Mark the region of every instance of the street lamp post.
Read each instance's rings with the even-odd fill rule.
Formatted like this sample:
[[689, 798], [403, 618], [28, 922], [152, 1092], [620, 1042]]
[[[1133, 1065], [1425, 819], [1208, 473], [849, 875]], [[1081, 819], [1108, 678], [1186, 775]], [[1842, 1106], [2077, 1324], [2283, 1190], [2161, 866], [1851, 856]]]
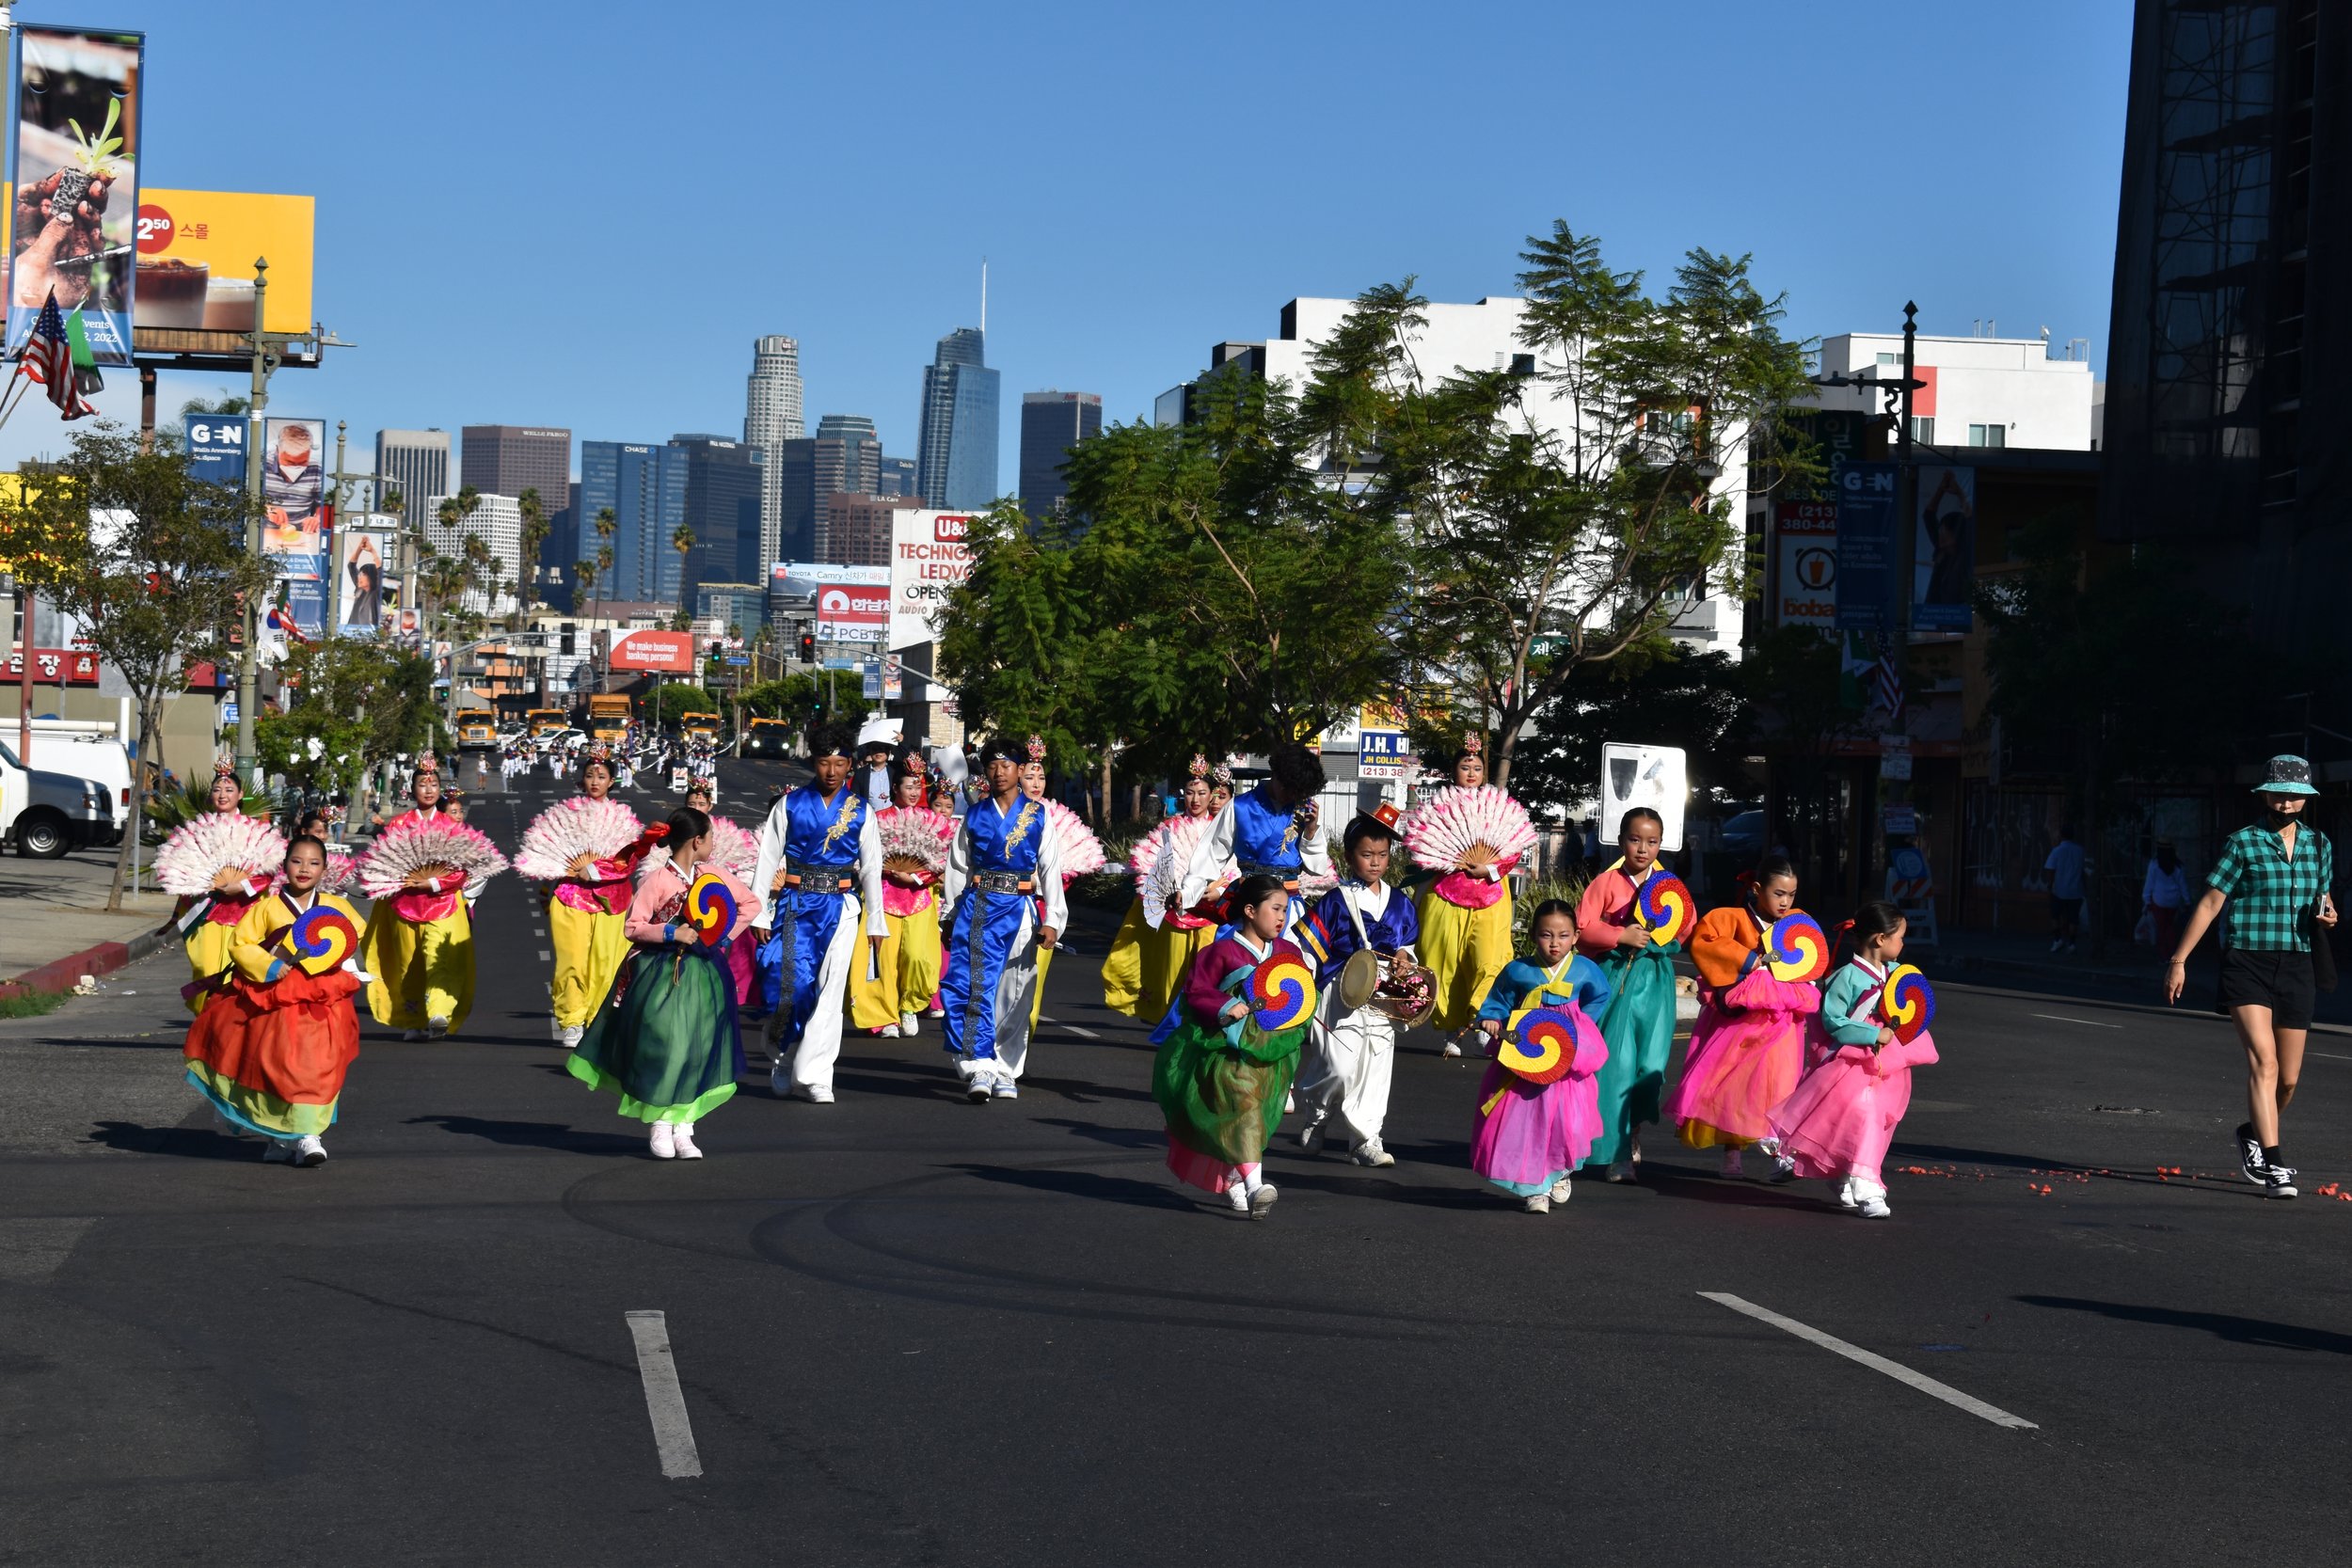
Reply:
[[[262, 448], [263, 412], [267, 400], [268, 377], [278, 360], [264, 326], [267, 260], [256, 261], [250, 395], [247, 418], [246, 491], [249, 504], [246, 524], [247, 554], [259, 557], [262, 549], [263, 452]], [[261, 605], [248, 596], [245, 616], [244, 641], [238, 674], [239, 707], [236, 755], [238, 773], [253, 787], [260, 784], [255, 739], [255, 708], [257, 701]]]

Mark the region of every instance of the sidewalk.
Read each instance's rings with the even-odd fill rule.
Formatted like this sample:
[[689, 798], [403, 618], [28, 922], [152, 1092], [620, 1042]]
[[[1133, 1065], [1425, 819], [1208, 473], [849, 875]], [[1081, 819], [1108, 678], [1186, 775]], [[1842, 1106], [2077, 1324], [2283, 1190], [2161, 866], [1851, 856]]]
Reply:
[[[2046, 935], [1946, 928], [1941, 944], [1907, 943], [1903, 960], [1917, 965], [1928, 976], [2000, 983], [2006, 981], [2104, 999], [2161, 1005], [2164, 966], [2155, 949], [2113, 940], [2095, 959], [2087, 939], [2074, 953], [2052, 953]], [[2210, 938], [2191, 959], [2180, 1006], [2211, 1009], [2218, 984], [2218, 956]], [[2318, 994], [2315, 1022], [2352, 1026], [2352, 988]]]
[[125, 900], [126, 912], [109, 914], [104, 907], [113, 874], [115, 849], [81, 849], [56, 860], [4, 859], [0, 866], [0, 983], [15, 983], [31, 990], [52, 990], [71, 988], [82, 974], [106, 974], [155, 950], [168, 939], [156, 933], [173, 909], [172, 897], [151, 890]]

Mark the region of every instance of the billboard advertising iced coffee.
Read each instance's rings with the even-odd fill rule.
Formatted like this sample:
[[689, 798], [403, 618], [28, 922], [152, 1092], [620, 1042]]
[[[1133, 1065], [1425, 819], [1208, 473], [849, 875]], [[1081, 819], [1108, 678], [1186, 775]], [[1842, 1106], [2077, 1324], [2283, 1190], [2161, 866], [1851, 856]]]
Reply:
[[18, 175], [10, 198], [8, 343], [11, 355], [24, 344], [45, 303], [54, 296], [73, 335], [100, 366], [131, 364], [134, 225], [139, 199], [137, 166], [141, 153], [143, 34], [27, 24], [17, 29], [22, 45], [12, 164]]
[[890, 570], [891, 602], [888, 647], [901, 650], [934, 639], [936, 618], [953, 589], [969, 578], [973, 564], [967, 540], [970, 514], [908, 509], [895, 515]]
[[151, 188], [140, 195], [135, 222], [136, 269], [136, 327], [246, 332], [253, 330], [255, 259], [267, 260], [266, 331], [308, 332], [312, 325], [314, 198], [310, 197]]

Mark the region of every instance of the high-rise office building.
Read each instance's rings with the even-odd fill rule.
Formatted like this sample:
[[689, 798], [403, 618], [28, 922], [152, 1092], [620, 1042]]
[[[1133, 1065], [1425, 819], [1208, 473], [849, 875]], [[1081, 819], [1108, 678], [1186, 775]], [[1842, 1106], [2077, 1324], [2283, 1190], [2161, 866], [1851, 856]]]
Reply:
[[768, 461], [767, 483], [778, 504], [777, 532], [768, 550], [771, 562], [812, 562], [818, 560], [818, 515], [816, 483], [816, 440], [810, 437], [799, 437], [780, 442]]
[[890, 565], [895, 515], [899, 511], [921, 507], [921, 498], [844, 493], [835, 493], [828, 498], [828, 552], [820, 560], [838, 564], [885, 566]]
[[669, 449], [681, 455], [687, 472], [683, 520], [695, 541], [684, 562], [679, 584], [680, 603], [689, 603], [704, 582], [755, 582], [764, 580], [765, 567], [760, 560], [763, 463], [755, 461], [755, 451], [747, 444], [711, 435], [680, 435], [673, 437]]
[[376, 437], [375, 467], [381, 491], [397, 491], [403, 499], [402, 511], [410, 529], [420, 528], [428, 515], [427, 499], [451, 491], [451, 436], [444, 430], [431, 428], [422, 430], [383, 429]]
[[936, 508], [973, 509], [987, 507], [996, 499], [999, 372], [985, 367], [983, 333], [977, 328], [957, 328], [938, 341], [933, 364], [925, 370], [918, 445], [918, 488], [927, 504]]
[[[588, 590], [593, 596], [608, 601], [677, 604], [683, 563], [673, 543], [677, 528], [686, 521], [688, 453], [668, 445], [588, 441], [581, 443], [581, 494], [579, 505], [583, 528], [582, 558], [595, 560], [599, 546], [610, 546], [613, 562]], [[608, 509], [612, 513], [613, 532], [608, 540], [596, 533], [597, 517]]]
[[803, 389], [796, 341], [788, 336], [770, 335], [755, 339], [754, 366], [748, 380], [743, 441], [762, 452], [763, 488], [759, 550], [764, 561], [802, 558], [780, 552], [785, 531], [782, 484], [787, 466], [782, 462], [784, 444], [803, 438]]
[[2342, 456], [2342, 434], [2352, 420], [2352, 30], [2340, 8], [2316, 0], [2139, 0], [2135, 8], [2102, 442], [2101, 533], [2121, 544], [2160, 540], [2196, 563], [2201, 579], [2250, 610], [2252, 623], [2277, 647], [2341, 648], [2348, 625], [2336, 607], [2352, 571], [2352, 465]]
[[477, 424], [461, 429], [460, 485], [470, 485], [479, 492], [517, 498], [527, 489], [536, 489], [544, 506], [551, 510], [564, 502], [570, 477], [571, 431], [565, 429]]
[[439, 494], [425, 498], [424, 541], [433, 553], [454, 558], [462, 555], [468, 536], [480, 539], [490, 559], [489, 575], [462, 596], [462, 607], [478, 614], [500, 616], [514, 610], [517, 600], [510, 588], [519, 568], [521, 516], [516, 498], [481, 492], [469, 514], [453, 524], [444, 524], [439, 517], [440, 505], [451, 497]]
[[1068, 488], [1060, 470], [1070, 449], [1101, 433], [1103, 402], [1098, 394], [1050, 390], [1023, 395], [1020, 446], [1019, 495], [1025, 511], [1032, 519], [1041, 519], [1058, 510]]
[[910, 458], [882, 455], [877, 458], [877, 479], [875, 493], [885, 496], [920, 497], [915, 461]]
[[881, 445], [872, 421], [864, 416], [824, 415], [818, 422], [813, 451], [813, 536], [818, 561], [835, 561], [829, 540], [829, 503], [831, 496], [843, 493], [867, 495], [876, 493]]

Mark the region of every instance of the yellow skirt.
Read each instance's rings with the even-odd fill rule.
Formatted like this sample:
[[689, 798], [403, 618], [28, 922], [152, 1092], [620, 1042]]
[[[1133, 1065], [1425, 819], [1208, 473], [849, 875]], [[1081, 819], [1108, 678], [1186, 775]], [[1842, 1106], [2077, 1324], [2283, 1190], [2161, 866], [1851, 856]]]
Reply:
[[933, 903], [907, 917], [885, 912], [887, 931], [880, 950], [877, 978], [869, 979], [863, 951], [853, 959], [850, 987], [852, 1023], [857, 1027], [871, 1029], [899, 1024], [902, 1016], [923, 1012], [937, 993], [941, 977], [943, 953], [937, 904]]
[[608, 913], [582, 911], [550, 897], [546, 905], [554, 965], [550, 987], [550, 1006], [555, 1022], [561, 1027], [585, 1026], [608, 995], [615, 974], [630, 948], [625, 934], [626, 912]]
[[1466, 909], [1426, 892], [1419, 903], [1420, 933], [1416, 953], [1437, 982], [1437, 1006], [1430, 1024], [1443, 1033], [1457, 1032], [1471, 1025], [1493, 983], [1511, 959], [1512, 902], [1507, 895], [1483, 911]]
[[1137, 1019], [1157, 1025], [1184, 988], [1196, 956], [1213, 942], [1217, 932], [1214, 924], [1187, 929], [1165, 923], [1157, 931], [1146, 931], [1142, 945], [1141, 1009]]
[[[221, 925], [204, 919], [187, 935], [184, 944], [194, 982], [210, 982], [233, 967], [230, 953], [235, 925]], [[186, 1006], [191, 1014], [199, 1014], [216, 992], [207, 990], [194, 992], [187, 997]]]
[[1046, 978], [1056, 949], [1041, 948], [1037, 954], [1037, 977], [1029, 1018], [1030, 1026], [1033, 1032], [1039, 1025], [1041, 1014], [1041, 1006]]
[[1152, 932], [1146, 922], [1139, 897], [1130, 906], [1101, 969], [1105, 1007], [1132, 1017], [1145, 1017], [1140, 1008], [1145, 964], [1144, 943], [1156, 933]]
[[435, 1018], [442, 1018], [453, 1032], [462, 1025], [469, 1011], [475, 989], [475, 968], [469, 911], [461, 896], [452, 913], [433, 922], [411, 923], [392, 914], [389, 900], [379, 900], [373, 909], [362, 942], [362, 967], [375, 977], [366, 987], [370, 1011], [378, 1023], [408, 1030], [424, 1030]]

